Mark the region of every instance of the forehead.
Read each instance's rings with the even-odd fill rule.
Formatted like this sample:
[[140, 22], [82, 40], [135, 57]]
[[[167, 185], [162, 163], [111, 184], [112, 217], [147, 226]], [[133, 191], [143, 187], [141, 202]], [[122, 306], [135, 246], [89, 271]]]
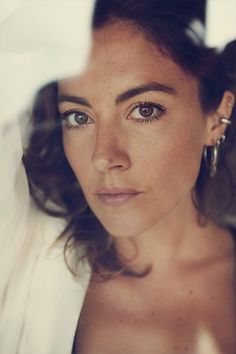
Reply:
[[186, 73], [170, 58], [166, 55], [159, 48], [146, 38], [146, 37], [139, 29], [132, 25], [121, 23], [114, 23], [106, 26], [101, 29], [94, 31], [90, 55], [84, 71], [81, 75], [68, 80], [63, 80], [60, 85], [61, 90], [68, 92], [73, 92], [78, 91], [84, 94], [90, 94], [102, 91], [100, 90], [116, 88], [119, 92], [119, 86], [122, 90], [134, 85], [156, 80], [160, 83], [173, 86], [175, 88], [180, 88], [184, 82], [186, 86], [197, 87], [197, 79]]

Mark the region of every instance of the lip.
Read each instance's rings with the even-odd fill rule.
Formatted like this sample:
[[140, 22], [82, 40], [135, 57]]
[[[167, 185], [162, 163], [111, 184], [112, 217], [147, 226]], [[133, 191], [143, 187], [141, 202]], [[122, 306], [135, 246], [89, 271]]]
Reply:
[[109, 194], [113, 195], [118, 194], [135, 194], [139, 193], [139, 192], [135, 190], [130, 188], [125, 188], [113, 187], [111, 188], [105, 187], [100, 189], [94, 194], [101, 195], [106, 194], [110, 195]]
[[119, 188], [116, 187], [112, 188], [102, 188], [98, 190], [95, 194], [99, 199], [102, 203], [108, 206], [119, 206], [126, 203], [131, 200], [137, 197], [137, 196], [142, 193], [133, 189], [127, 188]]

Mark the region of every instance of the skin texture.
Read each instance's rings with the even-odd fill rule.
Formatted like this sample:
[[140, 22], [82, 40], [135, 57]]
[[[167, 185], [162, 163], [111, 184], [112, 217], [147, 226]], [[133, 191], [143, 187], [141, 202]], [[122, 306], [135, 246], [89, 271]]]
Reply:
[[[95, 34], [95, 43], [87, 69], [82, 76], [74, 80], [69, 80], [61, 84], [61, 92], [77, 96], [86, 97], [92, 105], [92, 109], [86, 108], [86, 112], [95, 122], [79, 130], [64, 131], [64, 145], [67, 157], [79, 181], [89, 203], [94, 212], [106, 228], [112, 235], [120, 237], [134, 236], [143, 233], [152, 227], [173, 210], [183, 199], [187, 198], [193, 186], [197, 176], [203, 148], [206, 141], [207, 125], [206, 118], [201, 111], [198, 98], [197, 80], [182, 72], [172, 61], [165, 57], [141, 36], [132, 31], [128, 35], [125, 31], [114, 42], [114, 37], [109, 33]], [[102, 187], [114, 187], [131, 188], [143, 193], [138, 198], [116, 209], [103, 206], [93, 194]], [[167, 111], [160, 119], [147, 124], [139, 123], [127, 118], [131, 106], [140, 101], [150, 101], [164, 106]], [[163, 93], [151, 92], [137, 96], [119, 105], [114, 104], [116, 97], [121, 93], [132, 88], [152, 81], [160, 82], [172, 87], [177, 91], [176, 95], [170, 95]], [[84, 109], [83, 105], [68, 104], [64, 103], [60, 108], [63, 112], [67, 109]], [[132, 50], [129, 49], [132, 42]]]
[[[217, 111], [205, 115], [200, 106], [197, 78], [186, 73], [134, 28], [126, 24], [116, 23], [95, 32], [90, 57], [84, 73], [78, 77], [63, 80], [59, 86], [59, 94], [85, 98], [91, 107], [62, 100], [58, 105], [63, 118], [63, 140], [66, 156], [81, 186], [90, 207], [109, 233], [113, 236], [117, 249], [126, 260], [134, 256], [134, 244], [140, 253], [128, 264], [137, 270], [152, 262], [152, 272], [144, 279], [119, 279], [103, 285], [91, 282], [80, 323], [80, 331], [85, 339], [78, 352], [100, 353], [107, 354], [123, 337], [123, 341], [117, 348], [117, 353], [124, 352], [126, 343], [137, 343], [137, 347], [130, 347], [128, 353], [156, 353], [155, 348], [164, 353], [181, 353], [198, 353], [194, 333], [199, 333], [195, 325], [205, 323], [212, 328], [217, 319], [212, 312], [205, 315], [210, 302], [206, 285], [210, 282], [212, 289], [220, 294], [218, 307], [213, 311], [228, 318], [228, 336], [222, 345], [228, 350], [234, 328], [234, 320], [229, 314], [235, 305], [232, 296], [232, 277], [234, 273], [233, 250], [233, 241], [230, 233], [209, 222], [203, 229], [197, 222], [197, 213], [192, 202], [191, 193], [198, 175], [204, 144], [213, 145], [224, 132], [225, 126], [219, 124], [219, 114], [229, 118], [232, 108], [227, 104], [232, 98], [231, 92], [226, 92]], [[115, 205], [104, 205], [96, 194], [98, 190], [104, 188], [131, 188], [141, 193], [125, 203]], [[140, 85], [147, 85], [150, 81], [170, 87], [173, 93], [151, 91], [139, 94], [117, 104], [117, 96]], [[145, 123], [136, 105], [152, 102], [157, 118]], [[145, 343], [151, 343], [149, 347], [144, 348], [139, 345], [139, 333], [145, 331], [146, 325], [150, 328]], [[105, 344], [102, 340], [110, 327], [116, 323], [116, 336]], [[78, 129], [74, 112], [83, 112], [86, 123]], [[229, 312], [222, 314], [220, 302], [227, 295], [229, 300]], [[180, 332], [176, 332], [184, 312], [183, 323], [190, 316], [193, 322], [191, 326], [183, 326]], [[173, 306], [160, 317], [150, 315], [162, 312], [168, 303]], [[125, 335], [118, 319], [127, 323]], [[192, 305], [202, 301], [202, 318], [198, 307]], [[91, 326], [96, 311], [97, 326]], [[213, 331], [216, 336], [223, 331], [221, 327]], [[127, 303], [131, 299], [137, 299], [128, 308]], [[135, 314], [137, 322], [128, 322]], [[189, 296], [198, 291], [197, 295], [189, 301]], [[174, 304], [172, 293], [177, 294]], [[222, 276], [222, 282], [215, 275]], [[95, 327], [102, 331], [97, 334]], [[226, 285], [223, 280], [230, 279]], [[163, 289], [166, 278], [168, 283]], [[204, 290], [199, 290], [200, 283]], [[157, 329], [160, 336], [156, 336]]]

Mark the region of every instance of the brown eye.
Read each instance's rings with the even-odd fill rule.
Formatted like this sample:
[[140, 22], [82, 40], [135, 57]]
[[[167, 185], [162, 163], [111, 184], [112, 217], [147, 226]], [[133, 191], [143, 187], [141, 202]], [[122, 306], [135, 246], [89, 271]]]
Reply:
[[152, 115], [154, 111], [154, 107], [152, 105], [148, 104], [142, 104], [141, 106], [140, 104], [139, 111], [140, 115], [144, 117], [148, 117], [152, 116]]
[[153, 103], [149, 102], [142, 102], [135, 106], [135, 107], [131, 112], [128, 117], [128, 119], [131, 119], [136, 121], [137, 122], [151, 122], [152, 120], [160, 118], [165, 112], [166, 108], [158, 104]]

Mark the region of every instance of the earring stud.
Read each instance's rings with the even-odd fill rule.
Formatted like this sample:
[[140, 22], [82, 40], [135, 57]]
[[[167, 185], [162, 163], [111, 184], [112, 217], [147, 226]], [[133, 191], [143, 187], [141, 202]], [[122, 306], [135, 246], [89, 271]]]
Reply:
[[221, 125], [222, 124], [231, 125], [232, 123], [230, 120], [230, 119], [224, 117], [220, 117], [219, 121]]

